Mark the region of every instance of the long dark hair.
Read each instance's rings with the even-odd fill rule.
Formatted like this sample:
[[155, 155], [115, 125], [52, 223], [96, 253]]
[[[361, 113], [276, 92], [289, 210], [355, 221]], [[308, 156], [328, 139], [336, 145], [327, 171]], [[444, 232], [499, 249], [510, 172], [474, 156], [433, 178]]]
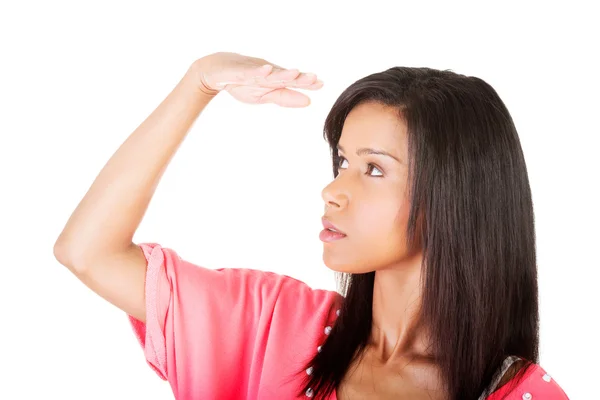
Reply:
[[[363, 78], [347, 88], [336, 101], [325, 121], [324, 136], [331, 149], [334, 178], [338, 173], [339, 158], [337, 148], [346, 116], [356, 106], [365, 102], [375, 102], [394, 107], [408, 128], [409, 180], [411, 206], [407, 230], [408, 249], [418, 245], [423, 249], [423, 290], [421, 318], [431, 333], [431, 350], [440, 369], [448, 399], [477, 399], [491, 382], [495, 373], [507, 356], [518, 356], [525, 362], [512, 381], [516, 385], [529, 367], [538, 362], [539, 328], [537, 272], [533, 206], [526, 165], [515, 125], [505, 105], [495, 90], [482, 79], [458, 74], [451, 71], [422, 68], [395, 67]], [[353, 360], [362, 355], [371, 333], [374, 272], [362, 274], [336, 273], [339, 293], [344, 297], [341, 312], [321, 349], [297, 374], [304, 374], [303, 386], [297, 392], [302, 398], [308, 389], [315, 399], [327, 399], [339, 385]], [[305, 371], [310, 366], [313, 370], [309, 376]]]

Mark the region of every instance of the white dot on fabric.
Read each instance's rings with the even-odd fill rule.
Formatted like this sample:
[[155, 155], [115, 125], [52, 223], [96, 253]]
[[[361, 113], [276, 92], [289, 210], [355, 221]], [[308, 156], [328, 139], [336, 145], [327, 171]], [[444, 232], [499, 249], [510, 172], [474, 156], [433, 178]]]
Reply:
[[306, 394], [306, 397], [310, 397], [309, 398], [313, 396], [313, 390], [310, 388], [308, 388], [305, 394]]
[[309, 367], [308, 369], [307, 367], [306, 373], [309, 375], [311, 375], [313, 370], [313, 367]]
[[326, 330], [324, 331], [326, 335], [329, 335], [332, 329], [332, 327], [328, 326], [324, 329]]
[[543, 377], [543, 380], [547, 382], [550, 382], [552, 378], [551, 377], [549, 374], [545, 374]]
[[530, 400], [532, 399], [532, 395], [529, 393], [525, 393], [524, 395], [523, 393], [522, 399], [525, 400]]
[[322, 347], [322, 346], [318, 346], [317, 350], [320, 354]]
[[336, 312], [337, 316], [341, 315], [340, 314], [340, 311], [342, 310], [338, 309]]

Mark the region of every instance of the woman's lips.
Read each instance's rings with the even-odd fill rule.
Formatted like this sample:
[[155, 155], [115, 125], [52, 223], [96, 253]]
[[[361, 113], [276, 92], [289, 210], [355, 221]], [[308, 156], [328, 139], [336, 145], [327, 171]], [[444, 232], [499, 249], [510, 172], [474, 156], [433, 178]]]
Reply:
[[325, 229], [320, 232], [319, 238], [324, 242], [330, 242], [341, 239], [345, 238], [347, 235], [339, 230], [336, 226], [324, 217], [323, 216], [322, 222]]
[[346, 237], [346, 235], [342, 233], [332, 231], [328, 229], [323, 229], [320, 233], [319, 237], [321, 241], [326, 242], [331, 242], [342, 239]]

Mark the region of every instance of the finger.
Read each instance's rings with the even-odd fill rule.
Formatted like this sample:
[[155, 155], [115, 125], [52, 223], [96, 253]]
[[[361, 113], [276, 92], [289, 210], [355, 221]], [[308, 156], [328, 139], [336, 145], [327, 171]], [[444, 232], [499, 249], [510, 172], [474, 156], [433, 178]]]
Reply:
[[265, 79], [267, 83], [278, 83], [289, 82], [297, 78], [300, 74], [299, 69], [286, 69], [282, 70], [276, 69], [271, 72]]
[[221, 89], [229, 88], [232, 85], [239, 85], [256, 86], [274, 89], [289, 87], [299, 88], [309, 90], [315, 90], [321, 88], [323, 84], [314, 73], [301, 73], [296, 69], [277, 69], [278, 67], [271, 64], [266, 64], [260, 67], [248, 68], [240, 73], [235, 80], [218, 82], [217, 86]]
[[[323, 86], [323, 82], [317, 79], [317, 75], [313, 73], [299, 73], [297, 77], [291, 80], [286, 80], [286, 75], [280, 75], [281, 80], [268, 80], [273, 74], [273, 73], [267, 78], [267, 81], [261, 84], [258, 82], [262, 87], [275, 88], [283, 88], [287, 87], [311, 90], [315, 90], [319, 89]], [[293, 76], [295, 74], [291, 73], [287, 77]]]
[[299, 89], [310, 90], [315, 90], [319, 89], [323, 87], [323, 81], [316, 79], [316, 75], [314, 79], [307, 79], [304, 81], [298, 79], [294, 81], [289, 83], [287, 86]]
[[271, 63], [269, 64], [273, 66], [273, 70], [285, 70], [287, 69], [283, 67], [276, 64]]
[[279, 105], [283, 107], [305, 107], [310, 105], [310, 98], [302, 93], [293, 90], [282, 88], [271, 91], [263, 96], [261, 98], [259, 102], [262, 103], [273, 103]]
[[324, 84], [324, 82], [320, 80], [318, 80], [318, 81], [311, 85], [309, 85], [305, 87], [299, 87], [297, 88], [308, 90], [317, 90], [322, 88]]
[[265, 64], [258, 67], [247, 67], [237, 73], [234, 79], [224, 80], [217, 81], [214, 85], [220, 89], [224, 89], [233, 85], [256, 85], [260, 83], [260, 82], [264, 82], [266, 77], [273, 71], [273, 66], [269, 64]]
[[317, 75], [313, 73], [302, 73], [297, 76], [293, 82], [294, 85], [308, 85], [306, 86], [313, 84], [317, 81]]
[[259, 79], [254, 82], [255, 85], [266, 88], [275, 89], [289, 87], [307, 88], [313, 85], [317, 82], [316, 75], [311, 73], [300, 73], [296, 68], [291, 70], [275, 71], [263, 80]]
[[274, 69], [274, 66], [270, 64], [264, 64], [264, 65], [257, 67], [253, 68], [249, 68], [245, 70], [242, 79], [263, 78], [264, 78], [270, 75]]

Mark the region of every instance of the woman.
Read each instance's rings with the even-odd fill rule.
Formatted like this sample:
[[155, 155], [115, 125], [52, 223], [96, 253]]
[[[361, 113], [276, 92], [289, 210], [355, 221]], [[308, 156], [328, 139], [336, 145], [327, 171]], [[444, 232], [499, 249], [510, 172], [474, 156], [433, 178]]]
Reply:
[[309, 98], [294, 89], [318, 90], [322, 85], [315, 75], [282, 68], [264, 60], [231, 53], [217, 53], [196, 60], [170, 94], [113, 155], [67, 223], [54, 247], [55, 257], [90, 288], [128, 314], [149, 363], [161, 378], [168, 380], [177, 399], [283, 399], [301, 397], [344, 400], [358, 398], [463, 399], [567, 399], [563, 391], [538, 364], [537, 278], [533, 210], [525, 162], [513, 121], [495, 90], [480, 79], [426, 68], [394, 68], [365, 77], [344, 90], [325, 121], [325, 136], [332, 150], [334, 180], [321, 192], [325, 203], [323, 262], [342, 277], [340, 293], [314, 289], [289, 276], [249, 269], [206, 269], [183, 260], [172, 250], [153, 243], [133, 244], [132, 239], [163, 172], [200, 112], [221, 90], [246, 103], [273, 103], [288, 107], [307, 107]]

